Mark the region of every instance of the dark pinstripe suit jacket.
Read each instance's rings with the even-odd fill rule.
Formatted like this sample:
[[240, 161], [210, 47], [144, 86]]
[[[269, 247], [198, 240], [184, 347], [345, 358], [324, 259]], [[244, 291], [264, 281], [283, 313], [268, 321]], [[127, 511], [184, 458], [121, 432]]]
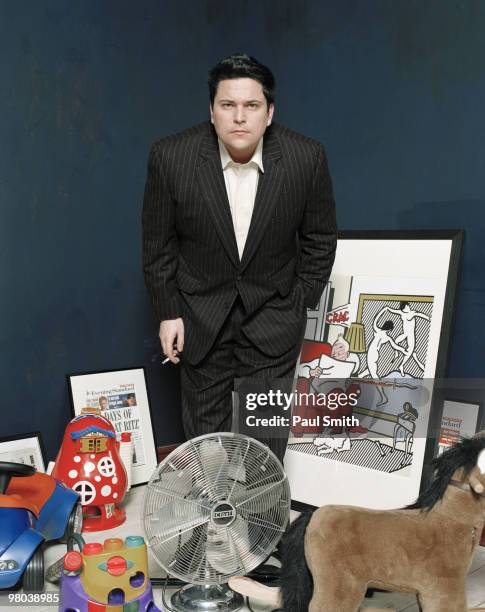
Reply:
[[280, 355], [300, 340], [307, 307], [315, 307], [330, 275], [336, 247], [336, 224], [332, 187], [323, 146], [316, 142], [275, 123], [266, 129], [263, 144], [263, 161], [264, 173], [260, 173], [251, 224], [241, 261], [238, 251], [219, 153], [216, 132], [209, 121], [155, 142], [150, 152], [143, 210], [143, 258], [146, 283], [159, 320], [183, 317], [185, 329], [184, 359], [195, 365], [207, 354], [239, 292], [249, 317], [243, 327], [245, 335], [267, 355]]

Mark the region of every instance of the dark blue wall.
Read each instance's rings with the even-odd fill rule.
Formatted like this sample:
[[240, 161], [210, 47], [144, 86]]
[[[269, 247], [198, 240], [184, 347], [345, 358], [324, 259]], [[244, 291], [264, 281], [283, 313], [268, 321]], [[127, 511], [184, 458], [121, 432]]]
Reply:
[[221, 57], [239, 49], [251, 53], [272, 67], [278, 80], [277, 120], [324, 142], [329, 155], [341, 228], [464, 228], [467, 233], [450, 365], [450, 376], [482, 376], [485, 330], [482, 321], [484, 303], [485, 157], [485, 3], [478, 1], [413, 0], [279, 1], [154, 0], [137, 2], [66, 0], [47, 1], [1, 0], [0, 176], [1, 237], [0, 244], [0, 369], [2, 396], [0, 436], [40, 429], [51, 458], [55, 453], [70, 412], [65, 373], [146, 365], [158, 444], [181, 440], [177, 370], [170, 366], [160, 367], [157, 326], [146, 296], [141, 271], [140, 212], [149, 144], [158, 137], [206, 119], [208, 104], [205, 81], [207, 69]]

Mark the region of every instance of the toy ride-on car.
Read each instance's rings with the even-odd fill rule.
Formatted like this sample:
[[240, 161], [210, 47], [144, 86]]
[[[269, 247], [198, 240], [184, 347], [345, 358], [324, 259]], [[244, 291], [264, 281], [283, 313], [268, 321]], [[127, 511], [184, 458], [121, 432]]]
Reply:
[[31, 466], [23, 464], [0, 462], [0, 589], [10, 589], [22, 586], [28, 591], [42, 591], [44, 583], [43, 542], [63, 539], [81, 531], [82, 523], [82, 510], [77, 494], [46, 474], [36, 472]]

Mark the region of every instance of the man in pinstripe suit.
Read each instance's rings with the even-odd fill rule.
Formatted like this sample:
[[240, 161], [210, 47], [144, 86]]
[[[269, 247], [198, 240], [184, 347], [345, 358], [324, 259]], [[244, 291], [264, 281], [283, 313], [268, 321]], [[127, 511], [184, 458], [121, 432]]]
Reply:
[[[146, 282], [158, 317], [163, 351], [173, 363], [181, 363], [182, 409], [184, 429], [188, 438], [214, 431], [231, 431], [233, 379], [237, 378], [275, 379], [293, 377], [306, 323], [306, 308], [316, 306], [330, 274], [336, 248], [336, 224], [331, 181], [323, 147], [317, 142], [272, 122], [274, 107], [274, 77], [269, 69], [247, 55], [234, 55], [216, 64], [209, 76], [211, 120], [155, 142], [150, 153], [143, 211], [144, 270]], [[286, 444], [285, 438], [267, 442], [282, 460]]]

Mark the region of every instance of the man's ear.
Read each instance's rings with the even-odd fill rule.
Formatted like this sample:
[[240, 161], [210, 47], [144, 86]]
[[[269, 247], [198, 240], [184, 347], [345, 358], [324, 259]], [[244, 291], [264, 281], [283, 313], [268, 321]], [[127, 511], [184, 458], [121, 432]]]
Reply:
[[210, 119], [212, 124], [214, 124], [213, 111], [212, 104], [209, 105], [210, 115]]
[[271, 125], [274, 112], [274, 105], [275, 104], [271, 103], [268, 108], [268, 113], [267, 126], [269, 126]]

